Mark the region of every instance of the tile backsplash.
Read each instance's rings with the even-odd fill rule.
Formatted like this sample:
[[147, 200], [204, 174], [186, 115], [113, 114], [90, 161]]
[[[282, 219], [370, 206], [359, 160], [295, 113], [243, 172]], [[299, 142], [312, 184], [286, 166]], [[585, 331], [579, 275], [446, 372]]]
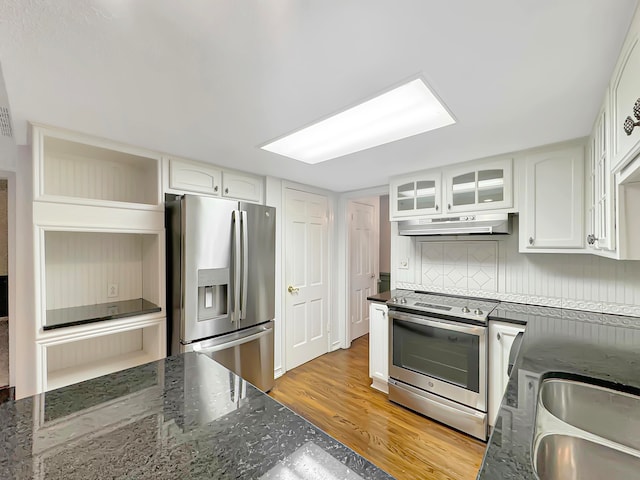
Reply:
[[418, 289], [446, 293], [492, 298], [508, 301], [616, 314], [640, 316], [640, 261], [618, 261], [587, 254], [523, 254], [518, 252], [517, 217], [513, 226], [514, 234], [507, 236], [483, 237], [460, 237], [449, 239], [422, 237], [393, 237], [396, 259], [408, 260], [406, 268], [394, 268], [396, 288]]

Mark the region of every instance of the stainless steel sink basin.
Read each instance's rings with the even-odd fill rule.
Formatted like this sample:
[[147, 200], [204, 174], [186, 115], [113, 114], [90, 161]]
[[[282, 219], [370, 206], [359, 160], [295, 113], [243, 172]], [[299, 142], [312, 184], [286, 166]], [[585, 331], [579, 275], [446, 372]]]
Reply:
[[640, 477], [640, 397], [587, 383], [561, 379], [546, 379], [541, 383], [538, 396], [532, 458], [534, 469], [541, 480], [588, 480], [592, 479], [623, 480]]
[[539, 394], [542, 405], [554, 416], [572, 426], [603, 438], [640, 451], [640, 397], [597, 386], [575, 381], [556, 379], [550, 379], [542, 382]]
[[612, 448], [577, 437], [569, 435], [552, 434], [544, 437], [540, 441], [534, 459], [536, 473], [541, 480], [602, 480], [627, 479], [637, 478], [640, 468], [640, 458], [628, 454]]

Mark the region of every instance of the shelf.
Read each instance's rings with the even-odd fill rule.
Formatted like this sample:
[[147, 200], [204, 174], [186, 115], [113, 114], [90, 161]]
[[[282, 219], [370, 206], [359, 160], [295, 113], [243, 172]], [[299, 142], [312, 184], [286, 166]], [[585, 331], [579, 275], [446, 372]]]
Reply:
[[64, 339], [57, 339], [50, 343], [41, 343], [41, 355], [47, 372], [42, 381], [42, 391], [47, 391], [158, 360], [166, 356], [166, 318], [159, 318], [148, 324], [124, 326], [117, 330], [98, 333], [94, 332], [89, 335]]
[[103, 303], [99, 304], [47, 310], [45, 324], [42, 329], [49, 330], [97, 322], [157, 312], [161, 312], [161, 307], [149, 301], [142, 298], [129, 300]]
[[130, 208], [156, 206], [160, 205], [159, 165], [160, 157], [152, 152], [70, 132], [41, 127], [34, 127], [35, 200], [40, 200], [82, 203], [124, 203]]

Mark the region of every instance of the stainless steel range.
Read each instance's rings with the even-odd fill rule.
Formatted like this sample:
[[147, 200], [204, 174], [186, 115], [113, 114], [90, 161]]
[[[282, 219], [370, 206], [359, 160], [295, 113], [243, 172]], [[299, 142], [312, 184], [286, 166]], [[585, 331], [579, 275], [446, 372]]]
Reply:
[[432, 418], [483, 440], [487, 440], [487, 317], [499, 302], [495, 301], [430, 293], [399, 290], [387, 304], [389, 308], [390, 347], [389, 368], [389, 399]]

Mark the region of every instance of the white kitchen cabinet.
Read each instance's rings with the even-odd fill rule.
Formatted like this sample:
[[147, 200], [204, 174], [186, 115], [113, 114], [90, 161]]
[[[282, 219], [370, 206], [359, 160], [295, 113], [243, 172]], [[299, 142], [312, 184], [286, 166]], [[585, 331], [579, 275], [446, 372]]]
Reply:
[[370, 307], [369, 359], [369, 373], [372, 380], [371, 387], [388, 394], [388, 375], [389, 353], [389, 331], [388, 308], [384, 303], [371, 302]]
[[608, 134], [608, 99], [605, 99], [604, 105], [597, 117], [592, 134], [587, 144], [587, 175], [588, 181], [587, 192], [587, 231], [586, 244], [588, 249], [594, 253], [601, 251], [615, 250], [615, 226], [614, 222], [615, 206], [613, 201], [614, 177], [611, 171], [609, 161]]
[[443, 169], [443, 179], [446, 201], [444, 213], [454, 213], [485, 210], [507, 209], [513, 207], [513, 176], [512, 172], [513, 158], [496, 159], [477, 161], [458, 166]]
[[508, 368], [509, 358], [511, 347], [518, 333], [523, 332], [525, 327], [503, 322], [490, 321], [489, 328], [489, 410], [489, 425], [493, 426], [509, 379]]
[[160, 156], [155, 153], [49, 127], [34, 126], [32, 135], [34, 175], [33, 216], [35, 277], [34, 288], [35, 317], [33, 327], [36, 359], [18, 359], [34, 365], [38, 391], [44, 391], [162, 358], [166, 355], [165, 310], [165, 250], [164, 207], [161, 199]]
[[390, 214], [391, 220], [399, 220], [409, 217], [435, 215], [442, 213], [441, 201], [442, 197], [441, 180], [442, 176], [439, 170], [434, 171], [418, 172], [419, 173], [392, 179], [390, 182]]
[[263, 178], [242, 173], [223, 171], [222, 176], [222, 196], [225, 197], [259, 203], [262, 203], [263, 182]]
[[183, 191], [218, 196], [221, 194], [221, 179], [222, 175], [221, 170], [213, 166], [202, 163], [194, 162], [188, 160], [175, 158], [169, 158], [169, 188], [178, 191]]
[[520, 252], [553, 252], [573, 250], [584, 250], [585, 239], [584, 228], [584, 147], [580, 145], [531, 155], [526, 158], [524, 193], [520, 211]]
[[[611, 118], [611, 166], [616, 170], [624, 166], [640, 153], [640, 127], [635, 127], [629, 136], [625, 131], [625, 120], [630, 116], [633, 122], [639, 121], [634, 114], [634, 109], [640, 114], [640, 10], [638, 10], [632, 22], [615, 68], [609, 88], [610, 94]], [[638, 101], [638, 107], [634, 108]]]

